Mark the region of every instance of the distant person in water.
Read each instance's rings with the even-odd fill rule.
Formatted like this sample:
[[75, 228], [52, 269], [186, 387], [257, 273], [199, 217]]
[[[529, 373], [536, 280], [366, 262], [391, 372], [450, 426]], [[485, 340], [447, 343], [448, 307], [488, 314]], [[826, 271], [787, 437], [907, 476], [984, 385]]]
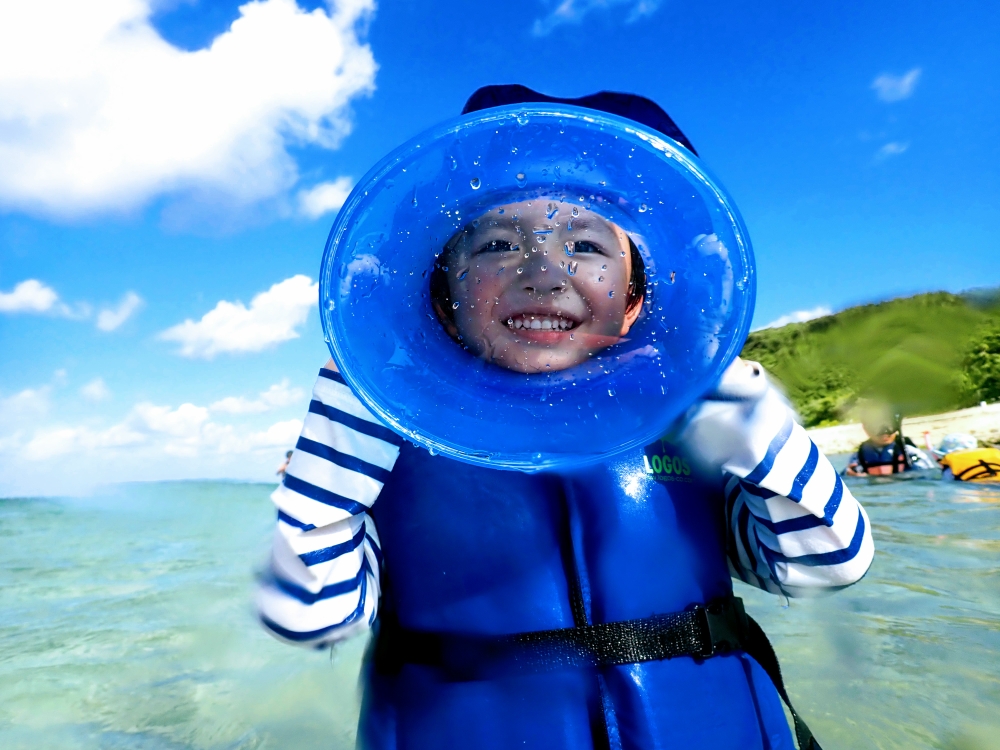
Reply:
[[293, 454], [293, 450], [289, 450], [286, 454], [285, 459], [281, 466], [280, 465], [275, 474], [283, 479], [284, 479], [291, 458]]
[[846, 476], [888, 475], [918, 469], [934, 469], [935, 464], [907, 438], [899, 439], [899, 430], [891, 418], [867, 418], [861, 423], [868, 438], [851, 456], [844, 472]]

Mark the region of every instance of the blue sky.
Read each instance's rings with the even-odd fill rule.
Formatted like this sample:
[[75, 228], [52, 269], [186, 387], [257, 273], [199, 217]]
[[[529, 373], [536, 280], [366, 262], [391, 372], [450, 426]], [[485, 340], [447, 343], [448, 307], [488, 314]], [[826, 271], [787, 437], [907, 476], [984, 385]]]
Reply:
[[1000, 15], [990, 3], [848, 2], [833, 4], [606, 0], [431, 2], [351, 0], [329, 4], [271, 0], [247, 4], [190, 0], [107, 0], [87, 6], [66, 0], [59, 13], [22, 2], [0, 10], [0, 494], [81, 491], [105, 481], [197, 477], [267, 478], [293, 441], [316, 369], [327, 356], [314, 305], [314, 286], [325, 237], [346, 190], [392, 147], [458, 111], [476, 86], [515, 81], [555, 95], [577, 96], [603, 89], [641, 92], [669, 111], [740, 205], [753, 241], [760, 271], [755, 326], [908, 293], [1000, 285], [1000, 80]]

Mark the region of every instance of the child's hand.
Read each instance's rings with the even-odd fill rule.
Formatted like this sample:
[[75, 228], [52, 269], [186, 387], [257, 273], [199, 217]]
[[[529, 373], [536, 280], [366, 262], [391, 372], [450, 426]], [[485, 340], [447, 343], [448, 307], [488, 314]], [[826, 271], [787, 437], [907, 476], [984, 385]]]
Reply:
[[776, 390], [770, 387], [760, 365], [737, 358], [726, 371], [715, 389], [698, 402], [689, 413], [680, 437], [695, 460], [706, 470], [722, 466], [735, 473], [747, 474], [759, 462], [760, 444], [763, 439], [769, 440], [787, 418], [790, 407]]

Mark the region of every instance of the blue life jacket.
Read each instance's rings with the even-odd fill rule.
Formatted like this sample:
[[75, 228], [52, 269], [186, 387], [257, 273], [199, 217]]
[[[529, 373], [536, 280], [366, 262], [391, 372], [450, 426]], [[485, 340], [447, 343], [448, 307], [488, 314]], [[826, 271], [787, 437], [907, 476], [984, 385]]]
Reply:
[[[870, 467], [892, 466], [895, 462], [898, 466], [898, 471], [905, 471], [912, 470], [913, 466], [907, 466], [903, 454], [900, 450], [899, 445], [895, 442], [885, 446], [876, 446], [869, 439], [859, 445], [857, 452], [857, 462], [866, 473]], [[904, 445], [914, 445], [908, 438], [904, 438]]]
[[[732, 593], [725, 551], [725, 499], [721, 477], [698, 477], [680, 450], [663, 440], [615, 462], [560, 475], [497, 471], [456, 462], [406, 444], [372, 511], [385, 554], [381, 616], [397, 618], [402, 627], [418, 630], [496, 635], [574, 626], [566, 564], [574, 566], [589, 623], [612, 622], [676, 612]], [[468, 681], [448, 681], [434, 666], [407, 664], [387, 675], [368, 662], [358, 742], [366, 750], [446, 750], [450, 748], [575, 750], [594, 747], [591, 723], [595, 701], [602, 711], [610, 746], [627, 749], [683, 747], [793, 750], [794, 746], [776, 689], [758, 663], [741, 651], [700, 660], [688, 656], [591, 670], [583, 668]]]

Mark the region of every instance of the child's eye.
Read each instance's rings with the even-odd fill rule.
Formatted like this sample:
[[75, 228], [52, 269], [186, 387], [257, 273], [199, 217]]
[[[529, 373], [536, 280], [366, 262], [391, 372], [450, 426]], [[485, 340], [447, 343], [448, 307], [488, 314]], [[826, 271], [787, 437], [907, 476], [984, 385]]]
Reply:
[[493, 240], [484, 245], [476, 251], [476, 254], [494, 252], [510, 252], [513, 248], [509, 241], [497, 239], [498, 240]]
[[603, 253], [603, 249], [595, 243], [588, 241], [576, 241], [574, 244], [574, 249], [576, 253]]

